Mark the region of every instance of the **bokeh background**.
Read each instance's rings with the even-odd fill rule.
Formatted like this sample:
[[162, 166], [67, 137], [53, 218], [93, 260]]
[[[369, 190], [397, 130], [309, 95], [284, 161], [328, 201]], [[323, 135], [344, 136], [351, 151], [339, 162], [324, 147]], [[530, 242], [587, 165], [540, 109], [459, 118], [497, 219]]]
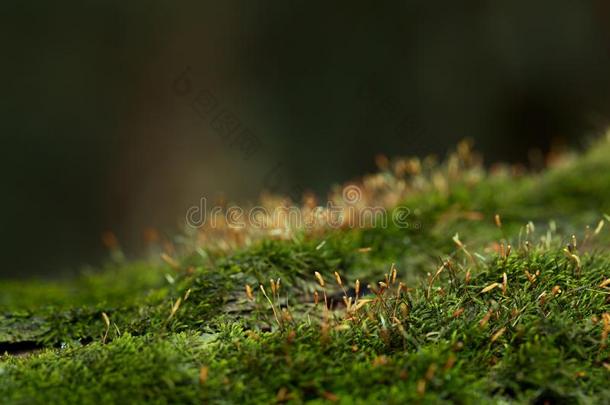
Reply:
[[442, 155], [460, 139], [471, 137], [488, 162], [500, 161], [531, 163], [554, 147], [581, 147], [604, 129], [610, 117], [610, 5], [606, 0], [474, 1], [329, 2], [279, 1], [256, 2], [122, 1], [67, 1], [4, 1], [0, 6], [2, 96], [0, 100], [1, 193], [0, 202], [0, 277], [57, 276], [76, 271], [84, 264], [99, 265], [108, 255], [99, 238], [106, 229], [115, 232], [128, 256], [142, 255], [142, 232], [152, 226], [171, 236], [183, 223], [185, 211], [202, 197], [213, 198], [222, 195], [233, 201], [254, 201], [264, 187], [294, 195], [309, 189], [323, 196], [329, 186], [375, 170], [374, 155]]

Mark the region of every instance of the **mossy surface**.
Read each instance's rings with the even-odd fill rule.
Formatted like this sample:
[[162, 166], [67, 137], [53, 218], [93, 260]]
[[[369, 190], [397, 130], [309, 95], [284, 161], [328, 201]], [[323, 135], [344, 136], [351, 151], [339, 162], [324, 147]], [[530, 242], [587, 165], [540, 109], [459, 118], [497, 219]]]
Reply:
[[[610, 209], [610, 144], [601, 142], [585, 154], [539, 174], [509, 174], [509, 169], [493, 174], [480, 170], [454, 175], [451, 164], [438, 167], [445, 175], [444, 186], [412, 193], [399, 205], [410, 208], [412, 227], [389, 226], [364, 229], [338, 229], [312, 233], [296, 232], [289, 240], [262, 240], [229, 253], [199, 248], [184, 249], [169, 264], [159, 261], [133, 263], [117, 262], [65, 282], [8, 281], [0, 283], [0, 348], [6, 352], [0, 359], [0, 403], [271, 403], [276, 402], [401, 403], [409, 402], [511, 403], [610, 403], [610, 281], [610, 228], [602, 222]], [[274, 292], [269, 280], [281, 278], [281, 287]], [[363, 285], [357, 297], [353, 292], [356, 279]], [[323, 288], [313, 275], [316, 271], [326, 280]], [[245, 291], [245, 285], [253, 287], [252, 298]], [[345, 308], [343, 294], [353, 299]], [[334, 279], [340, 273], [343, 289]]]

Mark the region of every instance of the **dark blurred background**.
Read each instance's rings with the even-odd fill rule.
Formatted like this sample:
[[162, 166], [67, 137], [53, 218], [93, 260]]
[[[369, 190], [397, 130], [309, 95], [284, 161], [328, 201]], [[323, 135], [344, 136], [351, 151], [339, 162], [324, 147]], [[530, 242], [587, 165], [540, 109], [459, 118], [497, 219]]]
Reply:
[[580, 147], [603, 130], [610, 116], [610, 7], [608, 1], [426, 1], [326, 3], [273, 1], [262, 2], [72, 1], [3, 1], [1, 6], [1, 123], [0, 276], [57, 275], [76, 270], [83, 264], [100, 264], [107, 254], [99, 239], [103, 231], [113, 230], [130, 256], [141, 254], [143, 230], [152, 226], [168, 234], [178, 230], [187, 208], [204, 196], [213, 198], [221, 194], [234, 201], [254, 201], [264, 187], [295, 195], [306, 189], [323, 196], [329, 186], [375, 170], [374, 155], [442, 155], [463, 137], [471, 137], [487, 161], [527, 162], [534, 149], [545, 154], [554, 145]]

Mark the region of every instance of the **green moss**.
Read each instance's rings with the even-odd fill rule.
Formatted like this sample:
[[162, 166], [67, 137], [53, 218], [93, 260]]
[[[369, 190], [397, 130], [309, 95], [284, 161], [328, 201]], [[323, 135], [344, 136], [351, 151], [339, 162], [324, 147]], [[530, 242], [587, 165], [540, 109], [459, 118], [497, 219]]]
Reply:
[[[518, 176], [477, 174], [450, 179], [447, 190], [425, 189], [407, 198], [401, 205], [410, 208], [412, 226], [337, 230], [314, 235], [302, 233], [289, 241], [266, 240], [230, 254], [197, 250], [182, 256], [178, 271], [158, 263], [114, 264], [99, 272], [91, 271], [76, 279], [59, 282], [8, 282], [0, 285], [0, 346], [9, 352], [0, 359], [0, 396], [6, 403], [202, 403], [269, 403], [274, 401], [363, 403], [446, 402], [552, 402], [601, 403], [610, 401], [610, 351], [602, 340], [606, 313], [610, 312], [610, 290], [599, 285], [610, 276], [609, 229], [593, 232], [610, 207], [610, 145], [604, 142], [569, 164], [537, 175]], [[368, 297], [374, 300], [349, 320], [341, 307], [326, 316], [321, 304], [314, 308], [312, 292], [319, 290], [312, 273], [317, 270], [327, 279], [326, 293], [341, 302], [341, 288], [332, 281], [335, 270], [352, 287], [356, 279], [375, 285], [384, 275], [394, 262], [409, 290]], [[250, 301], [244, 292], [244, 286], [264, 284], [274, 308], [255, 287], [256, 300]], [[269, 279], [281, 279], [281, 294], [273, 297], [269, 283]], [[21, 355], [14, 354], [23, 346], [39, 350]], [[453, 238], [457, 233], [467, 249], [459, 248]], [[497, 253], [509, 244], [513, 246], [510, 255]], [[503, 225], [498, 229], [493, 218], [500, 213]], [[565, 251], [574, 234], [578, 244]], [[535, 231], [524, 229], [529, 220], [535, 225]], [[440, 264], [449, 261], [434, 279]], [[110, 319], [109, 328], [102, 314]]]

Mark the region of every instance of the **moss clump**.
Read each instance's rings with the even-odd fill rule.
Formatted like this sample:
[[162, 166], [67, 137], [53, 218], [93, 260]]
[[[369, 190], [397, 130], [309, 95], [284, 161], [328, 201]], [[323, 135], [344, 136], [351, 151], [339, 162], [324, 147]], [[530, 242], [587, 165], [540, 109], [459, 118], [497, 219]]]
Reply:
[[[540, 174], [512, 175], [505, 170], [491, 175], [478, 167], [456, 171], [463, 154], [412, 178], [413, 192], [403, 197], [400, 206], [409, 207], [414, 227], [386, 227], [297, 232], [288, 240], [265, 239], [227, 254], [217, 250], [185, 249], [176, 262], [123, 263], [61, 283], [11, 282], [0, 285], [0, 346], [5, 353], [0, 360], [0, 397], [9, 403], [200, 403], [204, 400], [217, 403], [324, 402], [356, 403], [421, 401], [432, 402], [551, 402], [600, 403], [610, 401], [610, 349], [610, 253], [605, 249], [610, 238], [603, 219], [610, 200], [610, 144], [601, 142], [587, 154]], [[398, 184], [394, 174], [383, 172], [388, 184]], [[325, 280], [324, 286], [312, 275], [318, 271]]]

